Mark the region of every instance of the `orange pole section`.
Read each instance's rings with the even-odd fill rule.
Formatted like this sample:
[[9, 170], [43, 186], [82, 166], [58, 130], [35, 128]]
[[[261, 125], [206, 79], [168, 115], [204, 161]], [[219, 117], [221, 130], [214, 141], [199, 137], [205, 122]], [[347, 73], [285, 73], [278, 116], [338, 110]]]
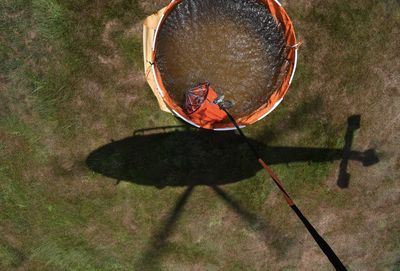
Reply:
[[285, 190], [281, 182], [277, 176], [267, 164], [260, 158], [259, 157], [258, 161], [267, 172], [276, 184], [283, 194], [285, 199], [287, 202], [289, 206], [293, 206], [294, 204], [293, 200], [291, 199], [289, 195]]

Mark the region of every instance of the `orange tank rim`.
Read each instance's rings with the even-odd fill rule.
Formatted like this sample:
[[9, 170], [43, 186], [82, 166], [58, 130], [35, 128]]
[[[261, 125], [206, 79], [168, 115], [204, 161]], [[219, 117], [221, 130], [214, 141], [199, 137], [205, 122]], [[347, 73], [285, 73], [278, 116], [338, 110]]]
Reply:
[[[289, 88], [294, 76], [297, 64], [298, 50], [297, 41], [293, 24], [290, 18], [280, 3], [276, 0], [260, 0], [271, 13], [283, 26], [287, 49], [289, 47], [287, 58], [290, 66], [281, 86], [275, 90], [266, 103], [247, 116], [237, 119], [237, 123], [242, 127], [252, 124], [264, 118], [272, 112], [282, 101]], [[161, 74], [157, 67], [156, 58], [156, 44], [159, 31], [168, 16], [175, 7], [184, 0], [172, 0], [170, 4], [166, 7], [162, 16], [156, 28], [152, 46], [152, 70], [157, 87], [157, 89], [163, 100], [172, 113], [186, 122], [196, 127], [201, 128], [212, 129], [218, 131], [235, 130], [236, 128], [230, 123], [213, 123], [205, 124], [197, 119], [193, 119], [190, 115], [186, 114], [184, 110], [172, 100], [162, 80]]]

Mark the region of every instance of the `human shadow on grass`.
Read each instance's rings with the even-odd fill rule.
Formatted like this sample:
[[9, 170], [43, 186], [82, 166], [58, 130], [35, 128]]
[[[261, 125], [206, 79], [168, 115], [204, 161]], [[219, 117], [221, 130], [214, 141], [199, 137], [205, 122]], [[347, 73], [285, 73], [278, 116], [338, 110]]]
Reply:
[[[160, 188], [168, 186], [208, 185], [220, 185], [237, 182], [254, 176], [261, 168], [246, 144], [240, 136], [233, 132], [226, 132], [222, 133], [205, 130], [197, 130], [185, 128], [173, 127], [174, 131], [165, 131], [172, 127], [163, 127], [163, 132], [146, 134], [142, 131], [122, 140], [114, 141], [99, 148], [91, 153], [86, 160], [87, 166], [94, 171], [117, 180], [118, 182], [122, 180], [139, 184], [154, 186]], [[370, 149], [363, 152], [350, 150], [354, 131], [359, 125], [359, 116], [351, 116], [349, 120], [349, 127], [346, 133], [344, 149], [268, 146], [261, 142], [250, 138], [250, 143], [257, 148], [268, 165], [297, 162], [331, 162], [335, 160], [341, 160], [338, 184], [341, 188], [347, 187], [349, 182], [349, 175], [347, 171], [348, 160], [360, 161], [364, 166], [371, 166], [379, 161], [374, 149]]]

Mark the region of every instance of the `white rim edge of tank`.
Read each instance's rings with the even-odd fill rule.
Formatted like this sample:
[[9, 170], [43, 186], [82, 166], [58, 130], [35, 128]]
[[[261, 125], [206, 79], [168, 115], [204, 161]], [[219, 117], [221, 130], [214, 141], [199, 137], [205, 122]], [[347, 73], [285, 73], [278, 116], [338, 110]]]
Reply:
[[185, 118], [178, 113], [174, 110], [172, 109], [173, 114], [178, 117], [180, 118], [189, 124], [190, 124], [198, 128], [200, 128], [200, 126], [189, 120]]
[[[297, 47], [295, 50], [295, 58], [293, 71], [291, 75], [291, 76], [289, 83], [289, 87], [294, 77], [295, 72], [297, 67], [298, 56]], [[268, 115], [282, 102], [283, 98], [280, 99], [280, 100], [276, 102], [272, 108], [265, 114], [256, 121], [258, 121], [262, 120], [264, 118]]]
[[[196, 124], [193, 122], [189, 120], [182, 116], [174, 110], [172, 110], [173, 114], [189, 124], [195, 127], [200, 128], [201, 128], [201, 126]], [[236, 130], [236, 128], [234, 127], [230, 127], [226, 128], [216, 128], [211, 130], [218, 131], [227, 131]], [[238, 126], [241, 128], [245, 128], [247, 126], [242, 125]]]
[[277, 0], [273, 0], [280, 6], [282, 6], [280, 2]]
[[[154, 52], [155, 49], [156, 37], [157, 37], [160, 27], [160, 26], [163, 21], [164, 15], [165, 17], [165, 11], [160, 18], [160, 19], [155, 30], [155, 33], [154, 34], [152, 48]], [[173, 4], [175, 2], [179, 0], [172, 0], [170, 4], [169, 5]]]
[[[236, 130], [236, 127], [229, 127], [227, 128], [218, 128], [212, 129], [215, 131], [229, 131]], [[243, 125], [240, 125], [239, 128], [242, 128], [240, 129], [247, 127]]]
[[293, 71], [289, 82], [289, 87], [290, 85], [291, 84], [294, 77], [295, 72], [297, 67], [298, 55], [298, 48], [296, 48], [295, 51], [295, 58]]
[[154, 81], [155, 79], [157, 89], [162, 98], [164, 98], [164, 94], [162, 93], [161, 88], [159, 84], [156, 76], [155, 67], [156, 66], [152, 65], [152, 72], [154, 77]]
[[[156, 38], [157, 38], [161, 23], [163, 22], [163, 19], [165, 15], [165, 13], [163, 13], [162, 16], [161, 16], [156, 28], [155, 31], [153, 39], [152, 50], [155, 51]], [[174, 2], [173, 0], [172, 2]]]
[[258, 121], [262, 120], [264, 118], [268, 115], [282, 102], [283, 98], [282, 98], [276, 102], [271, 109], [257, 120]]

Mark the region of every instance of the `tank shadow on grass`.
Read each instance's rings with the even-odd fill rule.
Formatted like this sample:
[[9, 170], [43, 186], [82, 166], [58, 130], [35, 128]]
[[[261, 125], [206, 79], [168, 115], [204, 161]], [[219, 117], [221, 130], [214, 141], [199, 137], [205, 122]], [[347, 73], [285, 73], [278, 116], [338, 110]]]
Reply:
[[[155, 186], [161, 188], [167, 186], [220, 185], [237, 182], [254, 176], [261, 168], [240, 136], [233, 132], [218, 133], [206, 130], [184, 129], [177, 127], [160, 127], [164, 132], [145, 135], [146, 130], [142, 130], [130, 137], [105, 145], [94, 151], [89, 155], [86, 161], [87, 166], [94, 171], [114, 179], [132, 182], [143, 185]], [[263, 156], [267, 164], [275, 164], [297, 162], [330, 162], [336, 160], [341, 160], [338, 182], [338, 187], [345, 188], [349, 186], [349, 175], [347, 171], [348, 160], [354, 160], [359, 161], [365, 166], [373, 165], [379, 161], [378, 157], [373, 149], [362, 152], [351, 150], [354, 131], [360, 127], [360, 115], [349, 116], [344, 149], [324, 148], [278, 147], [268, 146], [253, 139], [248, 139], [258, 149]], [[174, 131], [165, 132], [173, 128]], [[155, 132], [155, 129], [148, 129]]]

